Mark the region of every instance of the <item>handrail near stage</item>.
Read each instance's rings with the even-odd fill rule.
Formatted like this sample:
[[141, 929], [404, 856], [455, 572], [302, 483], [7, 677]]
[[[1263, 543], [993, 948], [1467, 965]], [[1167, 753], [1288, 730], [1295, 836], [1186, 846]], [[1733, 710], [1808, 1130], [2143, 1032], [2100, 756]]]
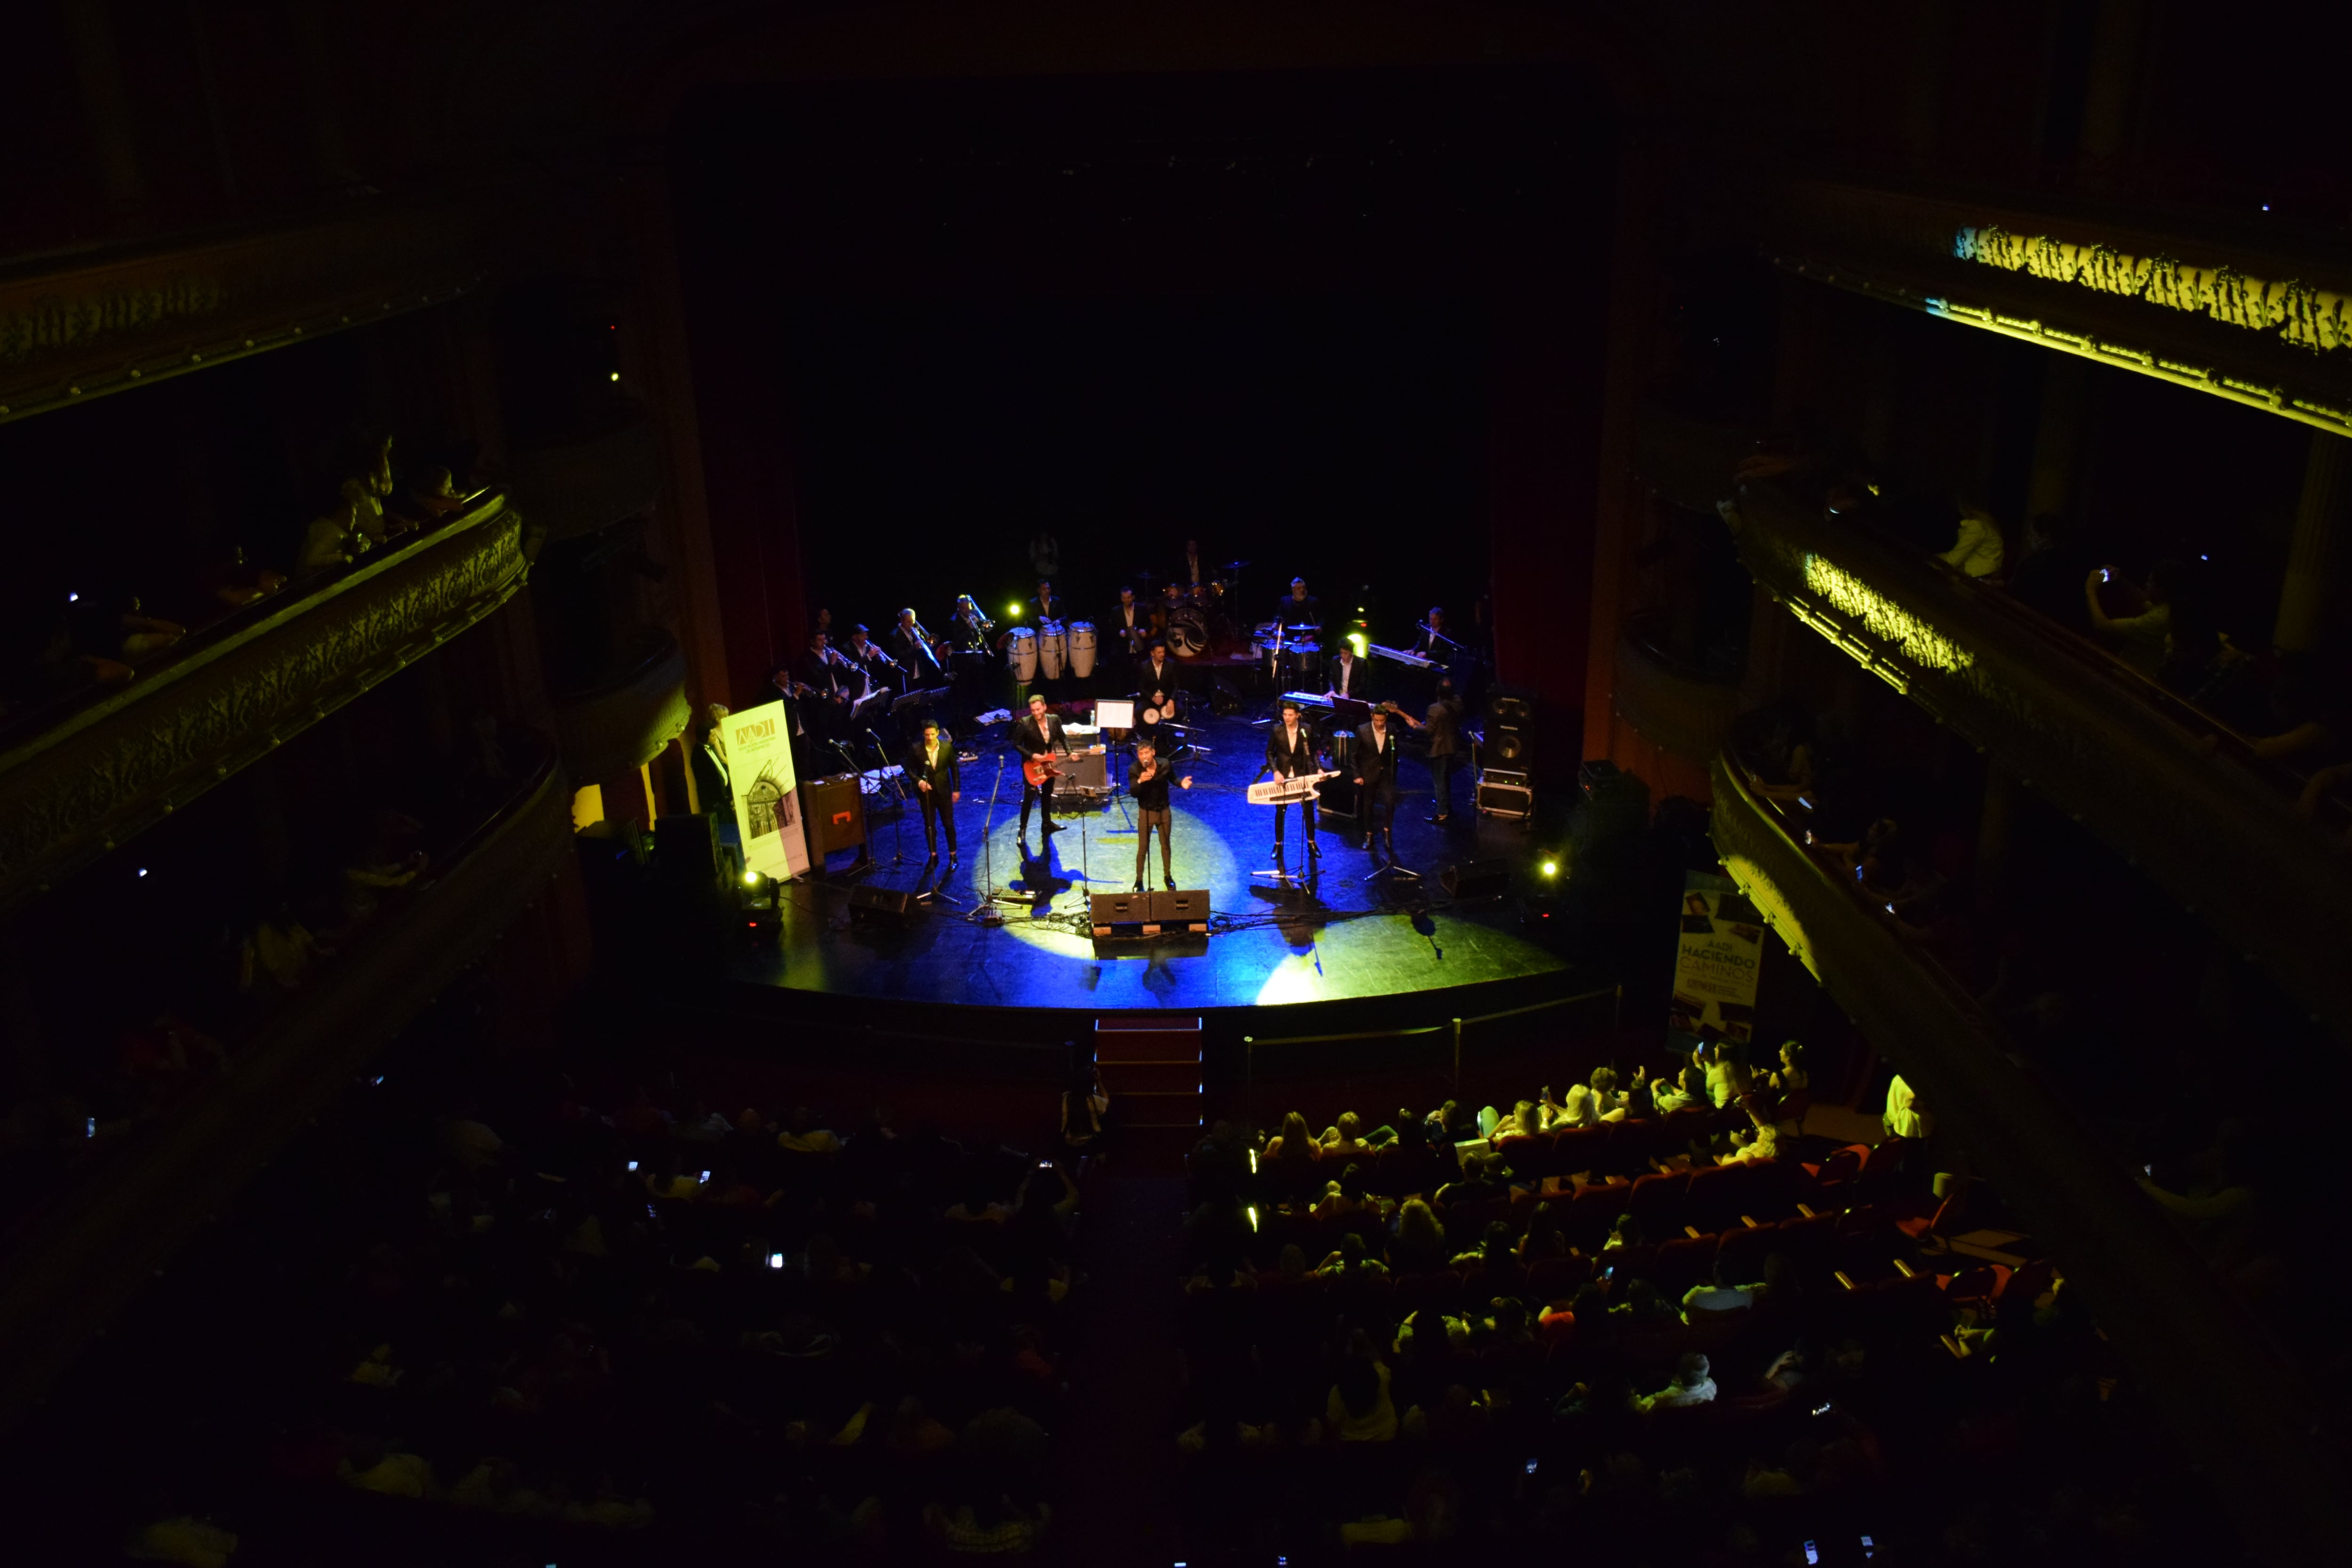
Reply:
[[1244, 1108], [1246, 1120], [1254, 1127], [1258, 1125], [1255, 1098], [1255, 1060], [1260, 1047], [1286, 1047], [1304, 1045], [1400, 1040], [1442, 1033], [1449, 1036], [1452, 1081], [1456, 1093], [1460, 1089], [1464, 1034], [1470, 1026], [1488, 1025], [1541, 1011], [1610, 997], [1621, 1016], [1624, 986], [1619, 984], [1475, 1016], [1451, 1017], [1442, 1024], [1394, 1028], [1268, 1037], [1243, 1035], [1244, 1076]]

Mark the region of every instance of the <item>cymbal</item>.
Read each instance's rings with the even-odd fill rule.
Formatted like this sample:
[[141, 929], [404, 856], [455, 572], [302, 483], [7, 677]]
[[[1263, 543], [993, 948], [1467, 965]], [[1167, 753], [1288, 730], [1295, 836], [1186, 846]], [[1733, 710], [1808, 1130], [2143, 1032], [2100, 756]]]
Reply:
[[1238, 572], [1253, 563], [1246, 560], [1236, 560], [1223, 563], [1223, 570]]

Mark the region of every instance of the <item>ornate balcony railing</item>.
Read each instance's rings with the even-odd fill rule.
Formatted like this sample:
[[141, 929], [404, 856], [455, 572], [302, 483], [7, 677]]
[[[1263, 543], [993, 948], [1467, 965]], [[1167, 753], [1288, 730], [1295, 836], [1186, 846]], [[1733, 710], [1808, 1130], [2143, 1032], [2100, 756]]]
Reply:
[[527, 569], [521, 518], [495, 493], [440, 526], [370, 555], [315, 586], [299, 586], [240, 614], [148, 674], [0, 751], [0, 908], [32, 896], [110, 849], [485, 617], [521, 587]]
[[484, 276], [470, 224], [456, 211], [371, 203], [299, 225], [240, 229], [70, 253], [0, 268], [0, 422], [17, 419], [447, 301], [472, 289]]
[[1714, 767], [1713, 839], [1727, 870], [1870, 1040], [1901, 1070], [2020, 1217], [2063, 1259], [2070, 1289], [2082, 1288], [2106, 1335], [2142, 1369], [2147, 1389], [2203, 1452], [2233, 1471], [2224, 1483], [2290, 1513], [2280, 1524], [2308, 1519], [2312, 1497], [2326, 1497], [2342, 1456], [2313, 1439], [2313, 1415], [2289, 1359], [2242, 1302], [2221, 1284], [2175, 1224], [2137, 1188], [2092, 1122], [2071, 1112], [1966, 994], [1914, 954], [1904, 940], [1794, 839], [1730, 759], [1718, 755]]
[[2043, 796], [2084, 823], [2352, 1042], [2352, 995], [2341, 984], [2340, 929], [2347, 879], [2346, 858], [2297, 807], [2282, 777], [2168, 694], [1985, 589], [1874, 536], [1828, 521], [1769, 487], [1742, 489], [1737, 544], [1755, 578], [1805, 624], [1982, 750], [1990, 751]]
[[533, 768], [367, 931], [330, 963], [320, 966], [249, 1037], [229, 1041], [233, 1068], [152, 1121], [133, 1126], [116, 1147], [96, 1146], [88, 1168], [68, 1173], [61, 1189], [11, 1231], [0, 1254], [0, 1423], [22, 1409], [223, 1204], [451, 981], [480, 958], [522, 910], [542, 896], [573, 848], [562, 769], [543, 746]]

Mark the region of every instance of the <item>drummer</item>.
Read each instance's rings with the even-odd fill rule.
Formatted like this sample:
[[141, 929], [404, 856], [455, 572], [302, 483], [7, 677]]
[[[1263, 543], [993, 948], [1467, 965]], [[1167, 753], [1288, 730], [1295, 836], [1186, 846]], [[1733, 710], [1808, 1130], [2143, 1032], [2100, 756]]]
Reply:
[[1138, 699], [1148, 699], [1155, 689], [1172, 693], [1177, 689], [1179, 678], [1178, 669], [1164, 641], [1155, 640], [1147, 647], [1144, 658], [1135, 666]]
[[1064, 616], [1066, 607], [1055, 593], [1051, 581], [1042, 580], [1038, 583], [1035, 594], [1027, 606], [1033, 624], [1042, 635], [1047, 622], [1058, 622]]
[[1279, 624], [1290, 629], [1285, 642], [1293, 642], [1310, 637], [1319, 646], [1324, 626], [1319, 601], [1308, 593], [1307, 582], [1302, 577], [1293, 577], [1287, 594], [1279, 601], [1276, 616]]

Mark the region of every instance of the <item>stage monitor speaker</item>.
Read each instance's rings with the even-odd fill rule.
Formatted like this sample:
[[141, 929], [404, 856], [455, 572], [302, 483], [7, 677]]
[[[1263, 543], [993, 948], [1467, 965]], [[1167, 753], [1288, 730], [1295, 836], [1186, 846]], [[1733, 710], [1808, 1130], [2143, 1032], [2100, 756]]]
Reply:
[[916, 910], [915, 896], [910, 891], [860, 883], [852, 887], [850, 896], [851, 920], [904, 928]]
[[867, 842], [863, 795], [857, 774], [841, 773], [805, 781], [801, 788], [813, 854], [820, 858], [840, 849], [856, 847]]
[[1496, 685], [1489, 688], [1485, 700], [1487, 717], [1497, 724], [1525, 728], [1532, 725], [1535, 718], [1533, 695], [1515, 688]]
[[1151, 921], [1165, 927], [1188, 927], [1203, 930], [1209, 918], [1211, 898], [1207, 889], [1157, 890], [1150, 894]]
[[1489, 859], [1465, 862], [1447, 867], [1441, 875], [1441, 884], [1450, 898], [1464, 899], [1495, 896], [1507, 891], [1510, 879], [1509, 864], [1502, 860]]
[[1143, 891], [1090, 895], [1091, 921], [1097, 934], [1107, 934], [1108, 928], [1118, 925], [1139, 925], [1151, 920], [1151, 895]]

